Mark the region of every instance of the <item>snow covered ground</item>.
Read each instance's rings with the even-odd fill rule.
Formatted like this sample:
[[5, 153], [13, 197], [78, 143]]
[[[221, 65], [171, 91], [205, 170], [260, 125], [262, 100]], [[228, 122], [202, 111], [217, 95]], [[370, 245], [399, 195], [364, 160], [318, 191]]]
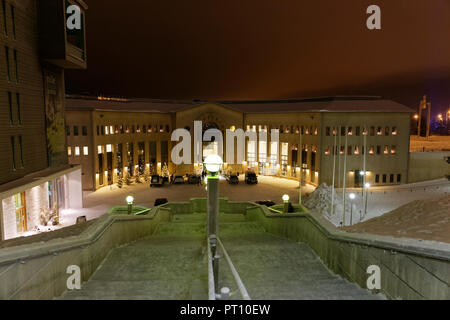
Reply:
[[[352, 225], [361, 221], [366, 221], [372, 218], [377, 217], [396, 209], [403, 205], [416, 200], [437, 199], [450, 194], [450, 182], [446, 178], [398, 186], [372, 187], [369, 190], [367, 200], [367, 211], [364, 216], [365, 201], [362, 196], [362, 192], [361, 188], [357, 189], [346, 189], [346, 207], [345, 226], [350, 225], [350, 215], [352, 215]], [[329, 206], [325, 210], [321, 210], [325, 217], [329, 220], [336, 226], [340, 226], [343, 220], [342, 189], [337, 189], [335, 199], [335, 210], [334, 214], [330, 214], [331, 211]], [[354, 193], [356, 197], [353, 201], [349, 199], [349, 193]], [[328, 192], [328, 198], [331, 199], [331, 192]], [[351, 210], [351, 204], [354, 208]]]

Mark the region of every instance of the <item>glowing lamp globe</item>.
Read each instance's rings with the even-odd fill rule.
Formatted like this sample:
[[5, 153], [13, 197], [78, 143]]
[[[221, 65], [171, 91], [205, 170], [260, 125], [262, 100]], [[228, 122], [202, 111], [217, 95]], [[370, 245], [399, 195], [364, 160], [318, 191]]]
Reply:
[[366, 183], [365, 185], [365, 189], [366, 187], [367, 189], [371, 187], [371, 184], [370, 183]]
[[349, 196], [350, 199], [353, 200], [357, 197], [356, 196], [354, 193], [350, 193]]
[[289, 195], [286, 194], [282, 196], [282, 200], [285, 202], [288, 202], [290, 198]]
[[215, 174], [221, 169], [223, 162], [223, 161], [220, 156], [212, 154], [212, 155], [207, 156], [204, 162], [205, 167], [208, 172], [214, 175]]
[[128, 196], [126, 197], [126, 201], [128, 204], [132, 204], [134, 200], [134, 197], [132, 196]]

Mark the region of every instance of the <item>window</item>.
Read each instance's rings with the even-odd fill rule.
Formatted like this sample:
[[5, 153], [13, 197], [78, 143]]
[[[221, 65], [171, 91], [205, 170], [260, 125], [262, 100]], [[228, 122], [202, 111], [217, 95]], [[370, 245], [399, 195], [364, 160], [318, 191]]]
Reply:
[[105, 135], [109, 135], [109, 127], [107, 126], [105, 126]]
[[370, 127], [370, 136], [374, 136], [375, 130], [375, 128], [374, 127]]
[[385, 127], [385, 136], [389, 136], [390, 132], [390, 128], [389, 127]]
[[104, 127], [105, 126], [100, 126], [101, 135], [104, 135], [105, 134]]
[[80, 154], [80, 148], [81, 147], [77, 146], [75, 148], [75, 156], [79, 156]]
[[326, 127], [326, 136], [330, 136], [331, 132], [331, 131], [330, 127]]
[[358, 136], [360, 136], [360, 128], [358, 125], [355, 130], [356, 131], [355, 135]]
[[13, 38], [16, 39], [16, 31], [15, 14], [15, 8], [12, 4], [11, 7], [11, 15], [13, 30]]
[[349, 136], [353, 136], [353, 128], [352, 127], [348, 127], [348, 134]]
[[346, 127], [341, 127], [341, 131], [340, 129], [341, 133], [341, 136], [345, 136], [346, 132]]
[[73, 126], [73, 134], [74, 136], [78, 136], [79, 135], [78, 126]]
[[148, 131], [148, 133], [152, 133], [152, 125], [148, 125], [147, 133]]
[[84, 146], [83, 149], [83, 155], [87, 156], [88, 154], [89, 156], [89, 150], [88, 146]]
[[329, 155], [330, 153], [330, 148], [331, 147], [327, 146], [325, 148], [325, 155]]
[[360, 153], [359, 147], [357, 144], [355, 147], [354, 153], [355, 155], [359, 155]]
[[114, 135], [115, 131], [114, 133], [114, 127], [111, 125], [109, 128], [110, 134], [113, 135]]
[[21, 168], [24, 168], [23, 150], [23, 145], [22, 136], [19, 136], [18, 138], [19, 142], [20, 158]]
[[132, 125], [131, 130], [132, 133], [134, 134], [136, 132], [135, 127], [135, 125]]
[[374, 146], [370, 146], [369, 149], [369, 154], [372, 155], [374, 154]]
[[18, 118], [18, 124], [21, 125], [22, 125], [21, 108], [20, 98], [20, 94], [18, 93], [16, 93], [17, 112]]
[[102, 154], [103, 153], [103, 149], [101, 145], [98, 145], [98, 154]]
[[136, 132], [139, 133], [141, 132], [140, 125], [137, 125]]
[[401, 183], [401, 174], [397, 174], [397, 183]]
[[394, 127], [392, 129], [392, 135], [395, 136], [397, 135], [397, 129], [398, 128]]
[[347, 148], [347, 155], [352, 155], [353, 149], [352, 151], [352, 147], [350, 144]]
[[100, 135], [100, 128], [97, 124], [96, 130], [97, 128], [96, 133], [97, 131], [97, 136]]
[[390, 183], [394, 183], [394, 174], [390, 174]]
[[10, 137], [11, 144], [11, 148], [13, 164], [12, 163], [13, 170], [16, 170], [16, 161], [15, 144], [15, 137], [13, 136]]
[[159, 132], [161, 133], [165, 132], [164, 131], [163, 125], [160, 125], [160, 127]]
[[6, 36], [8, 35], [7, 22], [7, 18], [6, 5], [6, 1], [4, 0], [2, 0], [3, 17], [4, 27], [4, 32]]
[[106, 147], [106, 151], [107, 153], [112, 152], [112, 145], [111, 144], [107, 144]]
[[384, 146], [384, 154], [388, 154], [389, 152], [389, 146]]
[[72, 154], [72, 148], [69, 146], [68, 145], [67, 152], [68, 156], [71, 156]]
[[18, 55], [17, 50], [14, 50], [13, 53], [14, 60], [15, 66], [15, 72], [16, 82], [19, 82], [19, 76], [18, 59]]
[[382, 129], [383, 128], [379, 127], [377, 129], [377, 135], [380, 136], [382, 135]]
[[66, 135], [69, 136], [70, 136], [70, 126], [66, 126]]
[[367, 128], [363, 128], [362, 134], [365, 136], [367, 136], [368, 132]]
[[143, 134], [147, 133], [147, 129], [146, 125], [143, 125], [142, 129], [142, 133], [145, 133]]
[[387, 175], [385, 174], [384, 173], [382, 178], [384, 179], [382, 179], [383, 183], [386, 183], [387, 181]]
[[82, 126], [82, 134], [83, 136], [87, 136], [87, 127], [86, 126]]
[[13, 125], [14, 123], [13, 119], [13, 115], [12, 98], [12, 93], [10, 92], [8, 92], [8, 101], [9, 105], [10, 119], [10, 125]]
[[381, 147], [379, 144], [377, 147], [377, 155], [380, 155], [381, 153]]
[[345, 151], [345, 146], [340, 146], [340, 153], [338, 154], [343, 155], [344, 155]]
[[394, 145], [392, 146], [391, 147], [391, 154], [396, 154], [396, 146]]
[[170, 128], [169, 125], [166, 125], [166, 132], [169, 133], [170, 132]]
[[6, 45], [5, 48], [5, 53], [7, 69], [7, 77], [8, 81], [11, 81], [11, 75], [10, 66], [9, 53], [9, 49]]
[[375, 181], [375, 183], [379, 183], [380, 181], [380, 175], [378, 174], [376, 174]]
[[337, 134], [337, 130], [334, 126], [332, 132], [333, 136], [336, 136]]

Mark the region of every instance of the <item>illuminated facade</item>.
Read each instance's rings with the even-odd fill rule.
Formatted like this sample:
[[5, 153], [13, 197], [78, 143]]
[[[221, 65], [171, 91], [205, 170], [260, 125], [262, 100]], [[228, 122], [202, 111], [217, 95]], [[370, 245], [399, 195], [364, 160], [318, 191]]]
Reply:
[[[176, 142], [171, 142], [171, 132], [178, 128], [188, 129], [193, 135], [194, 121], [202, 121], [204, 131], [211, 128], [219, 129], [225, 138], [225, 129], [238, 129], [268, 132], [268, 141], [245, 142], [245, 160], [238, 164], [232, 164], [236, 159], [224, 159], [224, 171], [243, 173], [247, 170], [252, 170], [261, 175], [271, 175], [297, 179], [301, 173], [305, 182], [315, 185], [323, 183], [332, 184], [334, 167], [334, 184], [339, 188], [345, 182], [347, 187], [361, 187], [364, 180], [374, 185], [402, 184], [408, 182], [409, 137], [411, 110], [403, 105], [376, 97], [340, 97], [294, 100], [270, 101], [226, 101], [218, 102], [196, 101], [118, 100], [71, 96], [67, 100], [66, 127], [69, 163], [82, 165], [84, 189], [93, 190], [116, 182], [128, 172], [131, 176], [153, 172], [160, 174], [166, 164], [171, 174], [197, 173], [201, 171], [202, 163], [196, 163], [192, 155], [192, 164], [174, 165], [171, 160], [171, 151]], [[203, 159], [209, 154], [217, 152], [217, 143], [203, 142]], [[271, 142], [270, 133], [272, 129], [279, 129], [279, 143]], [[223, 146], [226, 155], [226, 141]]]
[[64, 68], [86, 68], [85, 37], [84, 23], [80, 31], [74, 32], [65, 29], [66, 5], [75, 4], [80, 5], [82, 16], [87, 8], [83, 1], [76, 0], [50, 0], [46, 1], [26, 0], [16, 1], [6, 0], [1, 2], [0, 9], [1, 20], [0, 29], [0, 40], [2, 48], [0, 52], [0, 106], [2, 110], [0, 117], [2, 124], [0, 131], [0, 235], [2, 240], [21, 236], [33, 231], [40, 223], [40, 216], [50, 214], [59, 218], [63, 209], [82, 208], [81, 167], [69, 166], [66, 150], [64, 115], [65, 100], [64, 77]]

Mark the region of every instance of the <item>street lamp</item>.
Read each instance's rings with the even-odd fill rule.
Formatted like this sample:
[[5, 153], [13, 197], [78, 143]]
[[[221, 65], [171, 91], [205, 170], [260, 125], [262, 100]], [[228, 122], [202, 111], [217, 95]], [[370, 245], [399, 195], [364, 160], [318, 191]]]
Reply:
[[209, 174], [207, 177], [207, 211], [208, 215], [207, 219], [208, 231], [208, 238], [212, 235], [217, 236], [218, 232], [218, 225], [219, 203], [219, 180], [218, 173], [222, 167], [223, 161], [220, 156], [213, 154], [208, 156], [207, 156], [204, 162], [204, 165]]
[[[352, 225], [352, 215], [353, 207], [353, 203], [352, 199], [353, 201], [356, 197], [355, 193], [351, 193], [349, 194], [349, 198], [351, 201], [351, 205], [350, 220], [350, 225]], [[344, 213], [345, 215], [345, 212]]]
[[134, 200], [134, 197], [132, 196], [127, 196], [126, 199], [126, 201], [128, 205], [128, 214], [131, 214], [132, 212], [132, 208]]
[[289, 199], [290, 199], [289, 195], [286, 194], [282, 196], [282, 199], [284, 203], [284, 213], [288, 213], [289, 209]]

